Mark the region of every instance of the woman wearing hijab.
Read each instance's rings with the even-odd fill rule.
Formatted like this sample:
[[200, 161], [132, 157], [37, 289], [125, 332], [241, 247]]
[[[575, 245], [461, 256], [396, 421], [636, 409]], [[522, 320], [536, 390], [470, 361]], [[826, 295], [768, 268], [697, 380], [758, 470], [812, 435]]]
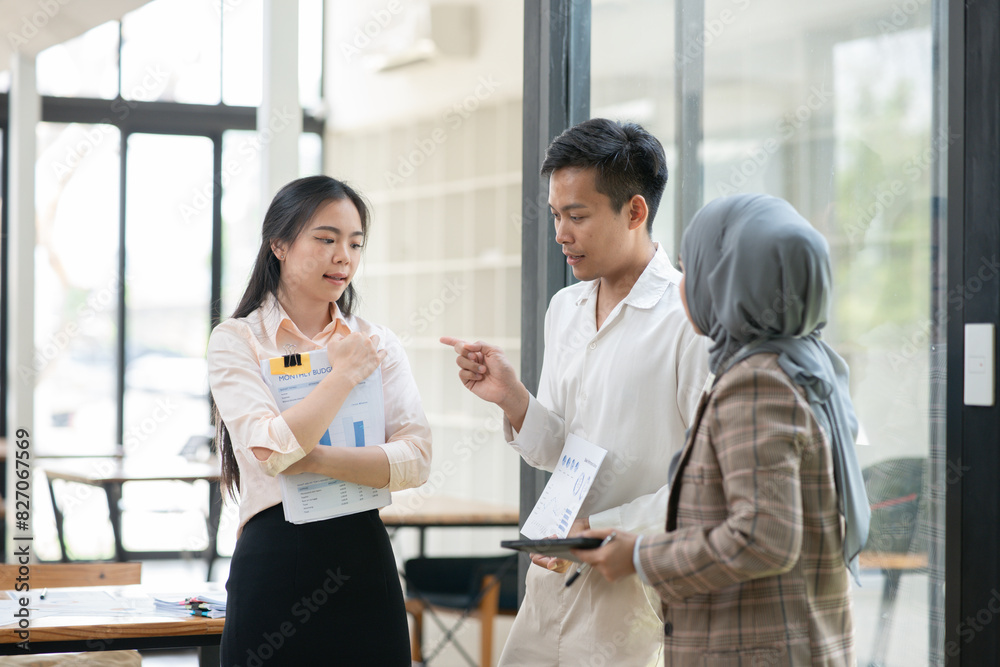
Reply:
[[[575, 553], [612, 581], [635, 572], [662, 597], [666, 666], [750, 667], [855, 665], [854, 636], [848, 572], [857, 577], [857, 557], [868, 533], [868, 503], [855, 451], [856, 421], [848, 392], [847, 365], [819, 336], [827, 317], [831, 278], [828, 248], [824, 238], [784, 200], [762, 195], [737, 195], [712, 201], [695, 216], [682, 238], [681, 257], [684, 273], [680, 288], [687, 314], [698, 333], [711, 338], [710, 367], [716, 378], [701, 400], [685, 447], [674, 461], [665, 534], [642, 538], [620, 533], [600, 549]], [[605, 538], [611, 531], [587, 531], [585, 535]]]

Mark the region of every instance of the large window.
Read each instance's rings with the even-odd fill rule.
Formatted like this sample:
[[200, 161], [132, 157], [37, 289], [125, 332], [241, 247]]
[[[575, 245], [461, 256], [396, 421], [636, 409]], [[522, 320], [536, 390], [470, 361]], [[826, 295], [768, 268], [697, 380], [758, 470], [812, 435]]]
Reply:
[[37, 60], [37, 76], [39, 94], [65, 97], [113, 99], [119, 92], [118, 78], [119, 22], [110, 21], [89, 31], [78, 37], [47, 49], [39, 54]]
[[212, 211], [210, 198], [197, 196], [212, 188], [213, 141], [204, 137], [133, 134], [128, 137], [126, 184], [126, 299], [125, 446], [127, 455], [160, 455], [177, 453], [194, 432], [193, 425], [210, 423], [203, 335], [210, 327]]
[[[678, 201], [683, 188], [701, 187], [701, 203], [734, 192], [763, 192], [786, 198], [828, 238], [834, 262], [835, 298], [825, 337], [851, 365], [851, 391], [861, 424], [860, 460], [865, 468], [873, 511], [872, 533], [864, 557], [863, 586], [854, 590], [858, 663], [899, 667], [940, 662], [943, 570], [930, 545], [943, 543], [943, 522], [933, 480], [941, 472], [944, 442], [939, 435], [944, 394], [940, 394], [940, 320], [935, 309], [944, 274], [938, 243], [944, 223], [938, 175], [950, 141], [935, 110], [941, 53], [934, 53], [930, 3], [854, 2], [833, 6], [777, 0], [677, 0], [673, 3], [635, 0], [593, 4], [591, 114], [636, 120], [653, 130], [667, 146], [690, 145], [684, 164], [673, 163], [667, 201]], [[676, 260], [675, 238], [693, 211], [665, 203], [656, 222], [656, 235]], [[677, 14], [695, 15], [704, 8], [703, 28], [677, 40], [673, 26]], [[629, 50], [619, 48], [624, 30], [632, 30]], [[681, 77], [687, 92], [682, 109], [676, 88]], [[678, 160], [677, 150], [668, 150], [668, 160]], [[697, 182], [681, 179], [695, 173]]]
[[111, 125], [42, 123], [38, 129], [36, 180], [37, 235], [35, 279], [37, 295], [45, 295], [35, 301], [36, 354], [30, 365], [35, 382], [35, 439], [39, 456], [79, 453], [114, 454], [117, 428], [116, 373], [117, 307], [121, 286], [118, 273], [119, 173], [120, 132]]
[[121, 93], [125, 99], [152, 101], [159, 100], [192, 103], [217, 104], [221, 98], [220, 24], [223, 16], [218, 3], [208, 3], [201, 0], [155, 0], [124, 16], [121, 25]]
[[[248, 277], [247, 248], [260, 242], [260, 141], [254, 131], [261, 95], [263, 2], [203, 2], [199, 0], [154, 0], [136, 10], [41, 52], [37, 58], [37, 85], [42, 96], [42, 122], [38, 128], [36, 183], [35, 319], [36, 353], [24, 369], [35, 377], [35, 456], [91, 455], [175, 456], [192, 437], [202, 437], [212, 429], [204, 353], [212, 323], [230, 312]], [[315, 174], [322, 169], [322, 81], [323, 3], [319, 0], [300, 0], [301, 38], [296, 46], [304, 63], [300, 75], [301, 100], [307, 108], [300, 144], [300, 174]], [[102, 558], [112, 552], [110, 527], [89, 506], [66, 517], [68, 548], [74, 558]], [[205, 536], [151, 534], [149, 522], [125, 515], [126, 543], [133, 548], [168, 542], [200, 550]], [[43, 558], [57, 557], [47, 498], [39, 494], [38, 554]], [[163, 489], [125, 488], [127, 509], [157, 508]], [[0, 120], [5, 124], [9, 74], [0, 72]], [[234, 522], [224, 520], [221, 550], [232, 546]], [[0, 397], [7, 396], [6, 372], [0, 378]]]

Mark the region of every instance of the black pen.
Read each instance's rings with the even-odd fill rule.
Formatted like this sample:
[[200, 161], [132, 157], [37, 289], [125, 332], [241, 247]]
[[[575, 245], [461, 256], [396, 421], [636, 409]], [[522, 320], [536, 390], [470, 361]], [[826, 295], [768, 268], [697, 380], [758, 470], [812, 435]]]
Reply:
[[[569, 587], [581, 574], [587, 566], [587, 563], [582, 563], [565, 582], [565, 587]], [[616, 532], [612, 531], [601, 543], [597, 548], [600, 548], [606, 545], [616, 537]]]

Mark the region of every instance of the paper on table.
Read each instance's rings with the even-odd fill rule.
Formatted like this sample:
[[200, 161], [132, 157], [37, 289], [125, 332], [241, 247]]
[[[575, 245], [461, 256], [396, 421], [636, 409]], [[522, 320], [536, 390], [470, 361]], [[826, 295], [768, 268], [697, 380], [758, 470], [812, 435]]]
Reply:
[[589, 491], [599, 469], [607, 453], [605, 449], [591, 443], [571, 433], [567, 438], [558, 463], [540, 497], [521, 530], [522, 535], [530, 539], [544, 539], [555, 535], [561, 538], [566, 537]]
[[[303, 473], [295, 475], [279, 475], [285, 517], [288, 522], [299, 524], [346, 515], [383, 507], [392, 503], [389, 491], [332, 479], [321, 474]], [[320, 440], [320, 445], [356, 447], [385, 443], [384, 406], [381, 369], [377, 369], [371, 375], [353, 388], [333, 421]], [[331, 370], [325, 348], [300, 354], [302, 365], [290, 368], [284, 367], [282, 357], [261, 361], [262, 375], [282, 412], [302, 400]]]
[[13, 618], [14, 612], [21, 607], [21, 599], [25, 599], [32, 618], [51, 616], [133, 616], [143, 612], [142, 604], [125, 592], [101, 589], [95, 590], [75, 588], [43, 589], [37, 588], [27, 592], [7, 591], [7, 596], [15, 605], [12, 609], [6, 602], [0, 606], [0, 625], [7, 625], [19, 619]]

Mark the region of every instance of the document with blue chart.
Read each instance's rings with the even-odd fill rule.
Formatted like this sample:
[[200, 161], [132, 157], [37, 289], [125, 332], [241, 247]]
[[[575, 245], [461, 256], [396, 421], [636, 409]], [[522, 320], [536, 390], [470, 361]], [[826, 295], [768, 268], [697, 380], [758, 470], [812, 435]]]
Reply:
[[578, 514], [606, 455], [606, 450], [571, 433], [566, 440], [557, 465], [520, 532], [528, 539], [545, 539], [553, 536], [565, 538]]
[[[286, 521], [298, 524], [346, 515], [383, 507], [391, 503], [390, 491], [332, 479], [323, 475], [311, 473], [303, 473], [295, 475], [279, 475]], [[376, 369], [371, 375], [353, 388], [337, 415], [320, 439], [319, 446], [354, 447], [381, 444], [385, 443], [385, 424], [381, 369]], [[286, 366], [284, 356], [261, 361], [262, 375], [277, 403], [279, 409], [283, 411], [302, 400], [331, 370], [325, 349], [292, 355], [299, 365]]]

